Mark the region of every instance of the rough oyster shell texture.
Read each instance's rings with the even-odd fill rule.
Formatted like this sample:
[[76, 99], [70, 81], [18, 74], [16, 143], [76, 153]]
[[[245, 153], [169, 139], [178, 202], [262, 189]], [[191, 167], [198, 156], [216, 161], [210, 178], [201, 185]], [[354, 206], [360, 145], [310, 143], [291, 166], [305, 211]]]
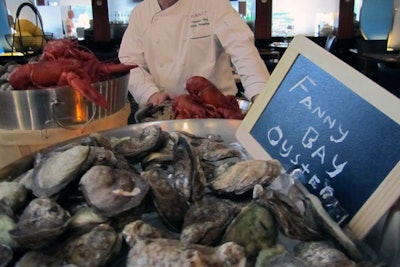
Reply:
[[15, 228], [9, 231], [11, 237], [15, 240], [22, 246], [29, 248], [36, 249], [44, 247], [53, 241], [63, 233], [66, 229], [71, 215], [57, 203], [49, 198], [34, 198], [24, 210]]
[[224, 173], [214, 179], [209, 185], [212, 190], [222, 194], [232, 194], [239, 195], [251, 191], [256, 184], [266, 185], [270, 184], [273, 180], [279, 176], [282, 168], [281, 164], [276, 160], [246, 160], [237, 163], [228, 168]]
[[[155, 125], [145, 127], [139, 124], [138, 130], [127, 137], [107, 137], [94, 133], [85, 138], [36, 154], [31, 169], [14, 180], [26, 188], [28, 196], [21, 208], [11, 209], [7, 201], [0, 200], [0, 211], [11, 223], [10, 237], [17, 241], [12, 250], [14, 254], [11, 265], [24, 266], [27, 262], [39, 266], [113, 266], [114, 261], [122, 262], [121, 266], [275, 266], [280, 263], [294, 264], [306, 261], [291, 250], [281, 249], [279, 236], [298, 232], [287, 228], [294, 227], [296, 221], [306, 224], [312, 221], [303, 218], [304, 214], [296, 212], [291, 199], [284, 199], [274, 193], [264, 195], [269, 184], [281, 174], [281, 165], [275, 160], [257, 161], [245, 157], [246, 153], [221, 141], [217, 136], [203, 137], [180, 131], [165, 132]], [[39, 202], [48, 203], [35, 211], [30, 206]], [[320, 227], [311, 229], [325, 230]], [[347, 255], [353, 261], [352, 255]]]
[[82, 177], [80, 181], [80, 187], [87, 202], [100, 214], [107, 217], [112, 217], [118, 214], [137, 207], [140, 205], [148, 190], [148, 184], [143, 180], [141, 176], [123, 169], [116, 169], [106, 166], [97, 165], [89, 169]]
[[127, 266], [145, 267], [162, 265], [167, 266], [210, 266], [233, 267], [244, 267], [246, 262], [246, 258], [242, 247], [232, 242], [226, 243], [216, 247], [211, 247], [193, 244], [183, 246], [178, 240], [168, 239], [149, 239], [145, 240], [140, 240], [130, 249], [128, 257]]

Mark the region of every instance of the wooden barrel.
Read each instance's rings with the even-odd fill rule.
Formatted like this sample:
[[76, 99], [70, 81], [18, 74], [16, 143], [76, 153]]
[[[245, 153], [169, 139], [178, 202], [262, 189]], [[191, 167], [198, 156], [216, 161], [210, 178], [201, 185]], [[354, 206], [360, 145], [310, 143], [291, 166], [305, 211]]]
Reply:
[[131, 111], [129, 103], [127, 103], [122, 109], [106, 117], [92, 121], [86, 125], [78, 125], [72, 129], [65, 129], [60, 127], [43, 130], [0, 130], [0, 168], [1, 168], [22, 157], [49, 146], [94, 132], [112, 129], [122, 127], [127, 125], [127, 121]]

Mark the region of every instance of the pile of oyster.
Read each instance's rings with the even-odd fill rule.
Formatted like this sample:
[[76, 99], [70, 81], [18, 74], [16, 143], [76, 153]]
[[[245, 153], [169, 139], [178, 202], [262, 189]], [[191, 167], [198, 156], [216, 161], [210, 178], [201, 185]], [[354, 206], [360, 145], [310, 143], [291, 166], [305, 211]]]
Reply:
[[[35, 156], [32, 168], [21, 175], [0, 183], [0, 266], [230, 266], [366, 266], [372, 263], [326, 214], [317, 199], [293, 186], [287, 195], [271, 186], [282, 174], [282, 167], [277, 160], [252, 160], [239, 148], [225, 143], [217, 138], [207, 138], [180, 131], [170, 132], [164, 131], [157, 125], [145, 126], [132, 136], [122, 138], [108, 137], [95, 133], [81, 139], [39, 153]], [[291, 240], [291, 248], [281, 239]]]

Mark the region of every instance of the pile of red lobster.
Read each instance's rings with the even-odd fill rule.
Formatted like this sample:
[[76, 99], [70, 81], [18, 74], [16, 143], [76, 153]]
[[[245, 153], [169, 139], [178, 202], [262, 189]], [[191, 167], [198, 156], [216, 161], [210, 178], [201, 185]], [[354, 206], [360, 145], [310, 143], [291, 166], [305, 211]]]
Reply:
[[94, 88], [91, 84], [109, 79], [112, 74], [120, 73], [128, 71], [133, 68], [137, 67], [137, 65], [127, 65], [111, 62], [100, 62], [92, 52], [79, 45], [76, 40], [66, 39], [56, 39], [48, 42], [44, 48], [43, 52], [38, 61], [22, 65], [15, 69], [10, 75], [9, 82], [14, 89], [19, 90], [49, 88], [49, 87], [69, 85], [74, 89], [79, 91], [87, 99], [104, 108], [108, 108], [108, 100]]
[[243, 119], [244, 116], [238, 104], [236, 97], [232, 95], [225, 95], [213, 84], [205, 78], [200, 76], [193, 76], [187, 80], [186, 89], [189, 94], [180, 95], [172, 100], [172, 104], [176, 119], [199, 118], [214, 118], [237, 119]]

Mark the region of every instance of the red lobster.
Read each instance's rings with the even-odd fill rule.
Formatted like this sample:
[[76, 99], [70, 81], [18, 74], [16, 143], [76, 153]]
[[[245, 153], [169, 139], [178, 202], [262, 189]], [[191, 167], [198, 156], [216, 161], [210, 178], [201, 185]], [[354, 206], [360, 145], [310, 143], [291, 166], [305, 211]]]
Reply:
[[[208, 119], [209, 118], [243, 119], [244, 116], [238, 104], [236, 97], [232, 95], [225, 95], [207, 79], [201, 76], [193, 76], [187, 80], [186, 89], [193, 100], [201, 105], [202, 109], [200, 109], [198, 105], [192, 105], [187, 97], [180, 99], [181, 96], [174, 100], [175, 104], [174, 103], [175, 116], [178, 118], [185, 116], [187, 114], [194, 114], [201, 115], [205, 113]], [[191, 116], [192, 119], [197, 117]], [[185, 110], [184, 114], [181, 110]]]
[[205, 107], [203, 104], [191, 96], [186, 94], [183, 94], [172, 100], [172, 105], [175, 115], [175, 119], [199, 118], [207, 118], [216, 117], [216, 115]]
[[137, 65], [127, 65], [108, 62], [100, 62], [92, 52], [80, 49], [76, 41], [68, 39], [50, 40], [46, 45], [38, 62], [30, 63], [22, 65], [15, 69], [10, 75], [9, 82], [14, 89], [19, 90], [48, 88], [54, 86], [63, 86], [68, 85], [77, 90], [86, 98], [98, 105], [104, 108], [108, 108], [108, 102], [104, 96], [97, 91], [91, 84], [96, 82], [103, 81], [109, 78], [111, 74], [126, 72], [133, 68], [137, 67]]

